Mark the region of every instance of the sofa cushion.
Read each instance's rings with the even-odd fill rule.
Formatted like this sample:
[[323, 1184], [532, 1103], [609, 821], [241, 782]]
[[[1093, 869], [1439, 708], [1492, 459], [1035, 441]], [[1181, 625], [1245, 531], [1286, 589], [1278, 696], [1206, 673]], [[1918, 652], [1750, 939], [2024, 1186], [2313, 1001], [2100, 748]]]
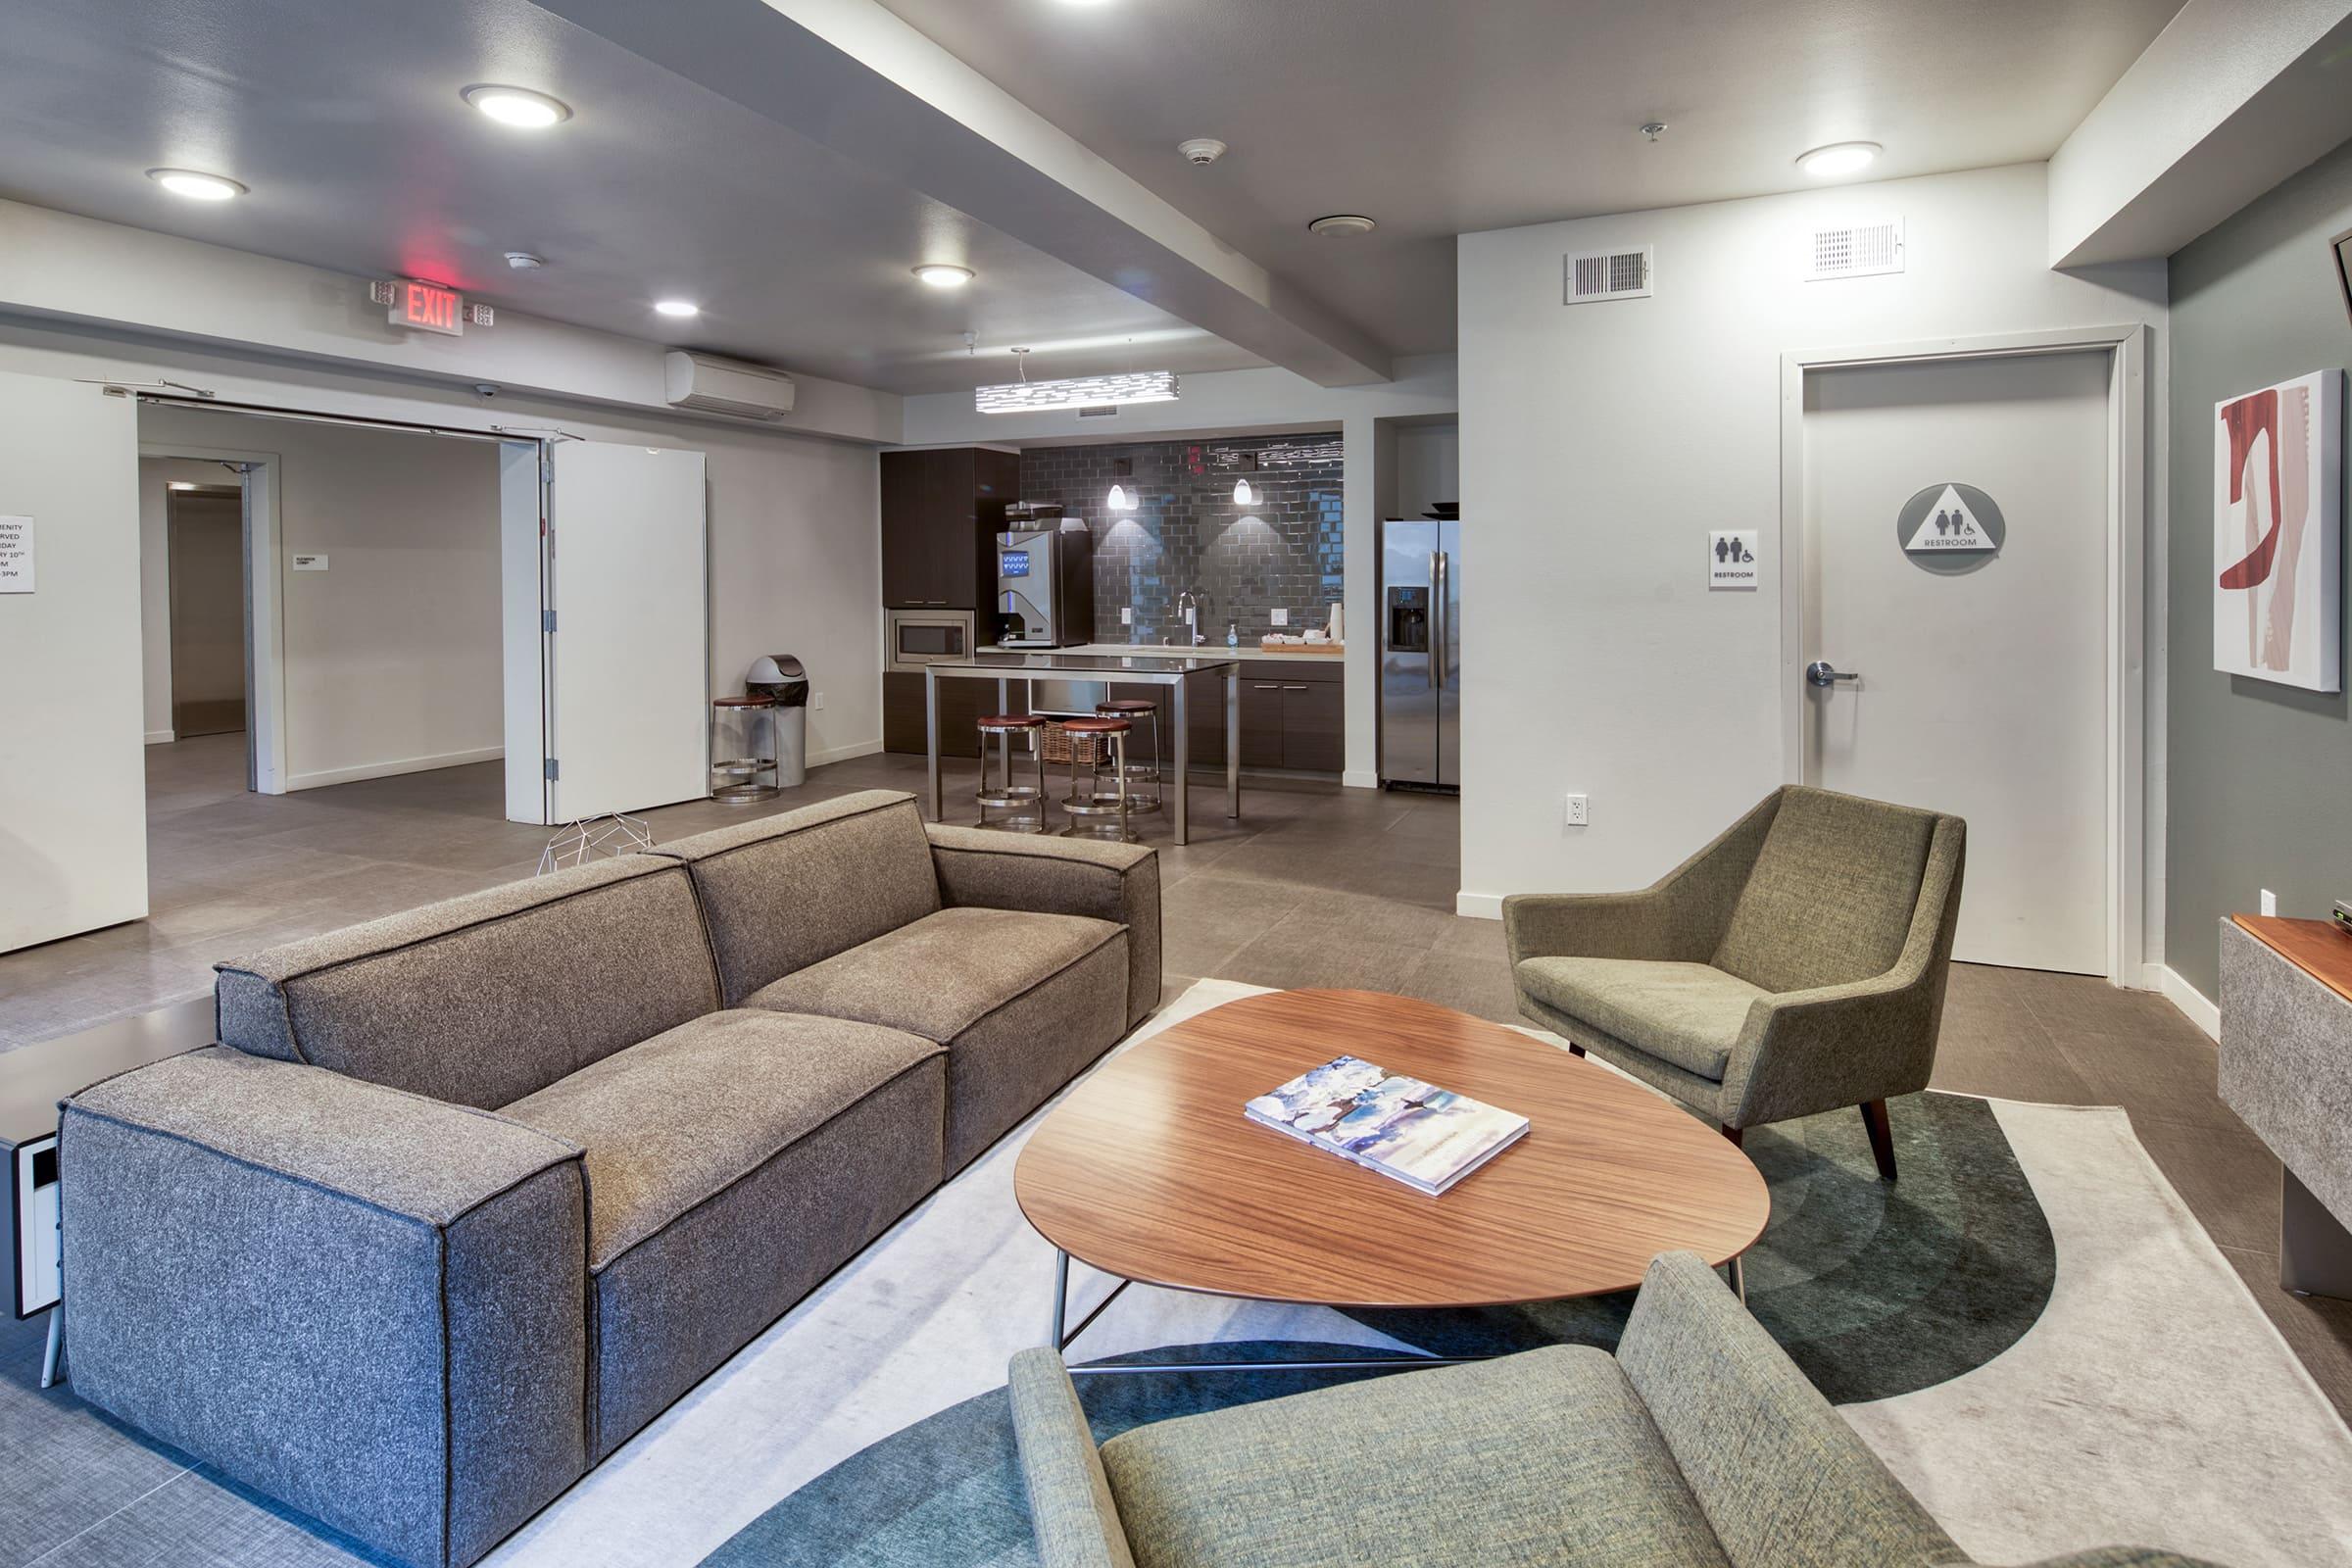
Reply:
[[1905, 946], [1915, 912], [1936, 818], [1934, 812], [1804, 787], [1788, 787], [1783, 798], [1712, 960], [1716, 965], [1776, 994], [1869, 979], [1891, 968]]
[[760, 988], [939, 909], [942, 900], [925, 828], [911, 794], [868, 790], [796, 810], [672, 842], [652, 852], [688, 865], [708, 922], [727, 1006], [737, 1006]]
[[1700, 1078], [1720, 1083], [1754, 998], [1765, 995], [1757, 986], [1708, 964], [1582, 957], [1538, 957], [1521, 960], [1514, 973], [1521, 986], [1540, 1002]]
[[1379, 1563], [1385, 1568], [1452, 1568], [1465, 1564], [1721, 1568], [1727, 1560], [1658, 1433], [1612, 1357], [1594, 1348], [1558, 1347], [1479, 1364], [1380, 1379], [1137, 1427], [1103, 1444], [1100, 1457], [1140, 1568], [1307, 1568], [1336, 1563]]
[[690, 881], [673, 862], [634, 855], [563, 870], [274, 948], [253, 957], [218, 963], [217, 1004], [220, 1040], [249, 1054], [314, 1064], [359, 1079], [482, 1109], [504, 1104], [719, 1005], [716, 975]]
[[588, 1265], [596, 1271], [890, 1081], [939, 1056], [939, 1045], [904, 1032], [842, 1019], [748, 1010], [713, 1012], [631, 1047], [504, 1107], [502, 1115], [583, 1148], [589, 1182]]
[[747, 1005], [849, 1018], [909, 1032], [949, 1046], [948, 1169], [956, 1170], [1047, 1099], [1127, 1031], [1129, 969], [1126, 927], [1091, 917], [958, 906], [946, 908], [777, 981], [747, 998]]

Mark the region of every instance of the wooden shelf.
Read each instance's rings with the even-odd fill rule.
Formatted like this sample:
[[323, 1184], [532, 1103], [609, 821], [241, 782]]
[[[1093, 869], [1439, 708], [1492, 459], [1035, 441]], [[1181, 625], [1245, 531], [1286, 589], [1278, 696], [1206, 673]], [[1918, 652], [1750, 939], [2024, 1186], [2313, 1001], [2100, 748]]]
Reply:
[[2230, 917], [2237, 926], [2346, 1000], [2352, 1003], [2352, 934], [2339, 930], [2331, 920], [2297, 919], [2237, 913]]

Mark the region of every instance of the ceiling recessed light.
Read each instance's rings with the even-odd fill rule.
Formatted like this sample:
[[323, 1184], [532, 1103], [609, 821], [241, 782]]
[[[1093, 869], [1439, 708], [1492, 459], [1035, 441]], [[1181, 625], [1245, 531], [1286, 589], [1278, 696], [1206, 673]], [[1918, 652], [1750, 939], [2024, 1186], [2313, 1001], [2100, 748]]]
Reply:
[[1831, 178], [1857, 172], [1873, 163], [1882, 150], [1880, 143], [1856, 141], [1827, 145], [1804, 153], [1796, 161], [1797, 167], [1813, 178]]
[[666, 317], [677, 318], [691, 318], [700, 315], [700, 306], [694, 302], [675, 299], [658, 301], [654, 307], [657, 313]]
[[572, 112], [568, 106], [552, 96], [527, 89], [505, 85], [481, 84], [465, 88], [461, 95], [466, 102], [487, 117], [507, 125], [529, 129], [547, 128], [570, 118]]
[[913, 275], [928, 286], [941, 289], [955, 289], [964, 287], [975, 275], [971, 269], [950, 264], [926, 264], [913, 269]]
[[504, 254], [504, 259], [512, 270], [538, 270], [544, 267], [544, 259], [532, 253], [521, 251], [509, 251]]
[[1341, 214], [1323, 217], [1312, 221], [1307, 225], [1311, 233], [1329, 237], [1341, 237], [1358, 235], [1372, 231], [1377, 225], [1373, 219], [1359, 215]]
[[203, 201], [225, 201], [247, 192], [247, 186], [222, 176], [173, 167], [147, 170], [147, 176], [173, 193], [191, 199]]

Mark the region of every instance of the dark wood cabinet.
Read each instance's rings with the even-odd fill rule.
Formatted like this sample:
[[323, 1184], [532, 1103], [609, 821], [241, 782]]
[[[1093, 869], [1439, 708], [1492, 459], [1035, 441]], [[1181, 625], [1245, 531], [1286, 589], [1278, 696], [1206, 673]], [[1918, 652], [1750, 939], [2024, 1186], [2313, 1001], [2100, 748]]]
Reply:
[[[1294, 770], [1338, 773], [1345, 767], [1345, 686], [1340, 680], [1285, 680], [1282, 696], [1282, 767]], [[1249, 755], [1245, 736], [1245, 760]]]
[[[996, 688], [991, 682], [963, 679], [941, 680], [941, 748], [943, 757], [976, 758], [979, 754], [976, 720], [995, 710]], [[925, 754], [925, 675], [892, 670], [884, 675], [883, 710], [884, 749], [888, 752], [921, 756]]]
[[973, 448], [883, 453], [880, 459], [880, 504], [883, 599], [887, 608], [946, 608], [982, 611], [994, 597], [994, 536], [1004, 527], [1004, 508], [1018, 496], [1019, 459], [1015, 454]]

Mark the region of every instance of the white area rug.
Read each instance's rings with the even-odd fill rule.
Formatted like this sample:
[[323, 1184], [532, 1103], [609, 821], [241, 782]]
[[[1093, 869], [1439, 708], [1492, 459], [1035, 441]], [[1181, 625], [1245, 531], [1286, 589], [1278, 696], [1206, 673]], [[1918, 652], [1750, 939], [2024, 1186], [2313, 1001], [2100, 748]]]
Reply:
[[[2058, 1277], [2049, 1309], [2022, 1342], [1978, 1370], [1926, 1391], [1845, 1409], [1847, 1417], [1973, 1555], [2001, 1564], [2117, 1541], [2175, 1548], [2242, 1568], [2301, 1568], [2352, 1560], [2352, 1436], [2133, 1138], [2123, 1111], [1994, 1102], [1994, 1110], [2053, 1228]], [[488, 1558], [494, 1568], [696, 1563], [773, 1504], [866, 1446], [1003, 1383], [1009, 1355], [1050, 1339], [1054, 1251], [1019, 1216], [1011, 1172], [1034, 1116]], [[1293, 1339], [1395, 1347], [1337, 1311], [1225, 1301], [1137, 1286], [1088, 1330], [1078, 1351], [1091, 1359], [1163, 1345], [1248, 1339]], [[1196, 984], [1137, 1038], [1256, 989], [1214, 980]], [[1074, 1320], [1106, 1287], [1101, 1276], [1073, 1267]]]

